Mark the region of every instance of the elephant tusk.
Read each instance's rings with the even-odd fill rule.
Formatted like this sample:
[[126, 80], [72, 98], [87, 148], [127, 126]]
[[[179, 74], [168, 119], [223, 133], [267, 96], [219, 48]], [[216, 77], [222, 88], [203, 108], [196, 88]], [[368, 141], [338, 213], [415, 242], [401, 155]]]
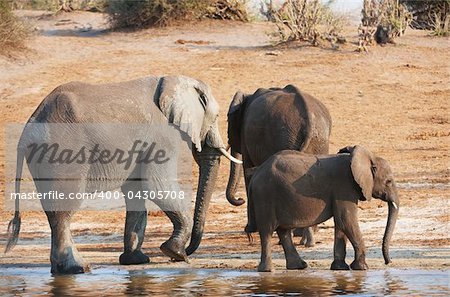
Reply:
[[398, 207], [396, 203], [395, 202], [391, 202], [391, 203], [396, 210], [398, 209]]
[[231, 161], [237, 164], [243, 164], [243, 162], [242, 161], [235, 158], [226, 151], [225, 148], [221, 148], [223, 147], [217, 149], [227, 158]]

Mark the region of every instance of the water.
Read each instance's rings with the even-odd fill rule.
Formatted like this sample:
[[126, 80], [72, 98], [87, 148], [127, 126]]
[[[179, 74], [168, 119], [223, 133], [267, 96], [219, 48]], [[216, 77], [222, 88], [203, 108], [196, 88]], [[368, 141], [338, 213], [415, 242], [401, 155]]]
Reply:
[[220, 269], [158, 269], [130, 270], [112, 266], [94, 269], [91, 273], [69, 276], [50, 276], [48, 266], [44, 267], [22, 268], [13, 267], [5, 268], [0, 271], [0, 295], [29, 295], [45, 294], [51, 296], [90, 296], [94, 295], [105, 296], [130, 295], [171, 296], [190, 296], [194, 295], [209, 296], [329, 296], [346, 294], [353, 296], [384, 296], [388, 295], [403, 296], [449, 296], [449, 271], [431, 270], [402, 270], [394, 269], [367, 271], [330, 271], [326, 270], [280, 271], [273, 273], [262, 273]]

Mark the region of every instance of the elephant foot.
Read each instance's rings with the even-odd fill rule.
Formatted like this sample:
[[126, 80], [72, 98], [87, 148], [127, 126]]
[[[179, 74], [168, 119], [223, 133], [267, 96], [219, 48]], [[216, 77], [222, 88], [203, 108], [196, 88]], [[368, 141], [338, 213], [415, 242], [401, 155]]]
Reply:
[[122, 265], [128, 265], [143, 264], [148, 263], [150, 262], [150, 258], [146, 255], [139, 249], [140, 250], [134, 250], [133, 252], [129, 253], [122, 253], [119, 258], [119, 263]]
[[352, 270], [367, 270], [368, 268], [367, 262], [366, 264], [365, 261], [356, 261], [356, 260], [352, 262], [350, 266]]
[[179, 245], [170, 240], [165, 242], [160, 246], [161, 251], [167, 256], [171, 258], [171, 260], [176, 262], [183, 261], [187, 263], [189, 263], [189, 262], [184, 246]]
[[286, 264], [286, 268], [289, 270], [300, 270], [304, 269], [308, 267], [307, 263], [303, 260], [301, 259], [299, 259], [295, 261], [290, 261]]
[[262, 262], [258, 265], [258, 272], [271, 272], [272, 270], [272, 266], [271, 264], [267, 264]]
[[68, 247], [64, 249], [63, 253], [59, 255], [56, 259], [51, 261], [51, 273], [56, 275], [57, 274], [77, 274], [84, 273], [90, 271], [90, 268], [88, 264], [84, 262], [78, 252], [71, 247]]
[[330, 269], [333, 270], [350, 270], [350, 269], [349, 265], [346, 264], [344, 260], [334, 260], [331, 265]]

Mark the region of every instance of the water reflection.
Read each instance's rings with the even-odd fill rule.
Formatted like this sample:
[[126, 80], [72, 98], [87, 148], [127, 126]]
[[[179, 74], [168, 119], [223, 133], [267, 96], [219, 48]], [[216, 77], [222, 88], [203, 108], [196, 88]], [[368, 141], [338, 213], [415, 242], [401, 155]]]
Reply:
[[0, 271], [0, 295], [31, 295], [45, 293], [51, 296], [90, 296], [94, 295], [109, 296], [125, 295], [134, 296], [138, 295], [167, 296], [179, 295], [184, 296], [198, 295], [205, 296], [320, 296], [331, 296], [349, 294], [356, 296], [363, 295], [377, 296], [418, 294], [422, 295], [449, 296], [448, 279], [448, 272], [436, 270], [405, 270], [391, 269], [380, 271], [315, 271], [311, 270], [303, 271], [279, 271], [275, 273], [260, 273], [245, 271], [210, 269], [155, 269], [129, 270], [114, 267], [94, 269], [92, 273], [72, 276], [51, 276], [46, 268], [21, 269], [17, 268], [5, 268]]

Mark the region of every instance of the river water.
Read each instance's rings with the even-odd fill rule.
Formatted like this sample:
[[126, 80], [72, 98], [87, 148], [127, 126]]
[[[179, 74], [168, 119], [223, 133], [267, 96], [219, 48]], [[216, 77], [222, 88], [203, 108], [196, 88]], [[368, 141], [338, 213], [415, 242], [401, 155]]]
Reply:
[[340, 271], [318, 270], [292, 271], [278, 271], [274, 273], [259, 273], [255, 272], [221, 269], [145, 269], [141, 270], [125, 269], [121, 267], [107, 266], [96, 268], [91, 272], [86, 274], [66, 276], [50, 276], [48, 265], [29, 268], [13, 267], [5, 268], [0, 271], [0, 296], [34, 295], [43, 294], [51, 296], [119, 296], [123, 295], [174, 296], [330, 296], [338, 295], [363, 296], [449, 296], [449, 272], [440, 270], [402, 270], [396, 269], [357, 271]]

